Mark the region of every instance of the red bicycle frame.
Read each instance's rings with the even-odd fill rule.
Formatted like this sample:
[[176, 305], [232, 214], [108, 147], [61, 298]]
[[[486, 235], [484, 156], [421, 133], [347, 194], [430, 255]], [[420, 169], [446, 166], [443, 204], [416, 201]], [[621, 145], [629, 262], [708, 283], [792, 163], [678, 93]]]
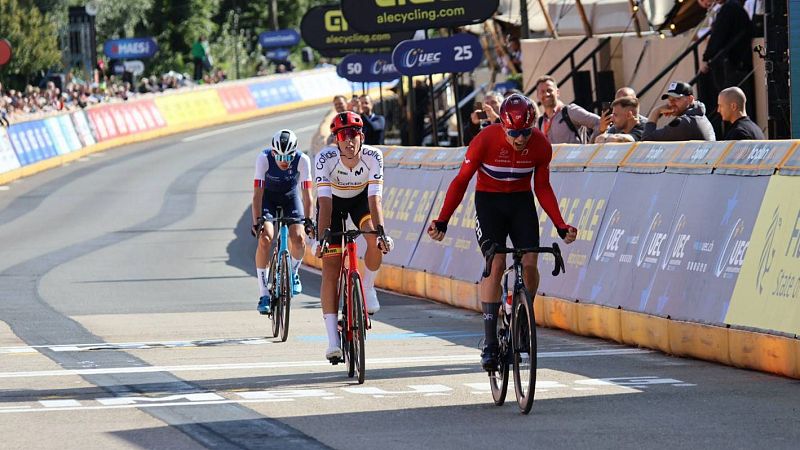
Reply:
[[[358, 269], [357, 245], [355, 240], [346, 239], [343, 252], [342, 270], [339, 277], [344, 277], [344, 284], [346, 299], [347, 328], [345, 331], [348, 340], [352, 340], [352, 325], [354, 322], [352, 298], [351, 274], [356, 274], [361, 282], [361, 276]], [[358, 283], [361, 290], [362, 311], [366, 312], [366, 301], [363, 288], [363, 283]], [[364, 314], [365, 320], [365, 326], [367, 330], [371, 329], [371, 321], [368, 314]], [[338, 296], [341, 298], [341, 291]]]

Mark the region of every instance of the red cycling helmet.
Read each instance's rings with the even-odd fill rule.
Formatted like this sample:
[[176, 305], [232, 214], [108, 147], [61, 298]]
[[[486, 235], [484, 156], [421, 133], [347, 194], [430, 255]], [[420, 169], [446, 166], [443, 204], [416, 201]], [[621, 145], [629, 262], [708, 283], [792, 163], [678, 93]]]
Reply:
[[536, 118], [536, 109], [530, 99], [520, 94], [513, 94], [505, 99], [501, 105], [499, 114], [502, 124], [506, 129], [517, 130], [527, 129], [532, 127]]
[[336, 115], [332, 121], [330, 125], [330, 129], [333, 134], [337, 133], [341, 129], [354, 127], [361, 128], [363, 127], [363, 121], [360, 115], [354, 112], [349, 111], [345, 111]]

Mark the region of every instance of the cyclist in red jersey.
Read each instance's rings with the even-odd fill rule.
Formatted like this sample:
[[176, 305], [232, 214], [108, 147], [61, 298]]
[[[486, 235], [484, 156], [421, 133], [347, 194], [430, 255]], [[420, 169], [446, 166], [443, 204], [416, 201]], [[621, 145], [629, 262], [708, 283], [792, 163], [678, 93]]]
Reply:
[[[445, 236], [449, 219], [460, 203], [474, 174], [478, 172], [475, 197], [476, 217], [476, 234], [482, 252], [486, 252], [493, 242], [505, 247], [507, 237], [511, 238], [513, 246], [518, 248], [539, 246], [538, 222], [534, 194], [556, 227], [561, 238], [568, 244], [576, 239], [577, 229], [565, 223], [558, 208], [558, 203], [549, 181], [549, 164], [552, 157], [552, 148], [546, 137], [537, 129], [533, 128], [536, 116], [534, 105], [526, 96], [515, 94], [504, 100], [500, 110], [500, 123], [487, 126], [471, 142], [459, 172], [449, 187], [439, 217], [430, 224], [427, 232], [433, 240], [441, 241]], [[497, 369], [497, 315], [500, 307], [501, 277], [505, 267], [505, 255], [496, 255], [489, 278], [481, 280], [479, 293], [484, 318], [485, 342], [481, 358], [483, 369], [492, 371]], [[530, 253], [523, 256], [524, 281], [529, 291], [535, 295], [539, 284], [538, 254]], [[531, 188], [531, 178], [533, 178], [533, 192]]]

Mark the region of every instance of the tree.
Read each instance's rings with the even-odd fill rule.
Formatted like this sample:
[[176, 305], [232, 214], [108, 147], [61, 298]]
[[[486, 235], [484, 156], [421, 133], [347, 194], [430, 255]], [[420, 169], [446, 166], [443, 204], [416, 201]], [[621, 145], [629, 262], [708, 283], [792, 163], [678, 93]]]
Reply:
[[189, 72], [190, 51], [192, 43], [196, 41], [200, 36], [213, 36], [218, 29], [218, 25], [213, 20], [218, 11], [220, 0], [152, 0], [152, 6], [148, 14], [150, 34], [155, 37], [159, 45], [159, 51], [154, 60], [154, 65], [157, 70], [163, 72], [174, 70], [182, 72]]
[[14, 53], [11, 61], [2, 69], [2, 73], [11, 74], [13, 85], [27, 84], [35, 73], [40, 70], [47, 69], [60, 65], [61, 55], [58, 49], [56, 25], [43, 14], [33, 2], [28, 0], [0, 0], [0, 38], [5, 38], [11, 43]]

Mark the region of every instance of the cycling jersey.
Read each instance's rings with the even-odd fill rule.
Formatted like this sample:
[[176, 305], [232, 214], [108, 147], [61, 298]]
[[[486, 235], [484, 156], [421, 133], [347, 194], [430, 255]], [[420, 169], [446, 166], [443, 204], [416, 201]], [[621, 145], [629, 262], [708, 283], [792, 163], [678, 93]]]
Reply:
[[448, 222], [453, 213], [460, 203], [473, 175], [478, 172], [476, 192], [488, 192], [501, 193], [524, 192], [531, 190], [531, 180], [533, 176], [533, 189], [540, 204], [557, 228], [564, 229], [568, 227], [561, 216], [556, 198], [549, 181], [549, 163], [552, 157], [552, 147], [545, 137], [538, 129], [534, 129], [523, 151], [517, 152], [507, 141], [505, 131], [501, 124], [493, 124], [483, 129], [471, 142], [459, 172], [448, 189], [438, 221]]
[[368, 188], [368, 196], [381, 196], [383, 180], [383, 158], [382, 153], [379, 149], [366, 145], [362, 145], [357, 165], [351, 169], [347, 167], [342, 163], [338, 147], [326, 147], [318, 154], [315, 160], [315, 177], [318, 197], [329, 197], [352, 198]]
[[283, 194], [294, 194], [296, 188], [299, 184], [303, 189], [311, 188], [310, 158], [305, 154], [297, 151], [297, 155], [286, 170], [282, 170], [278, 165], [271, 150], [272, 149], [265, 149], [257, 157], [254, 179], [254, 186], [263, 188], [267, 192]]

